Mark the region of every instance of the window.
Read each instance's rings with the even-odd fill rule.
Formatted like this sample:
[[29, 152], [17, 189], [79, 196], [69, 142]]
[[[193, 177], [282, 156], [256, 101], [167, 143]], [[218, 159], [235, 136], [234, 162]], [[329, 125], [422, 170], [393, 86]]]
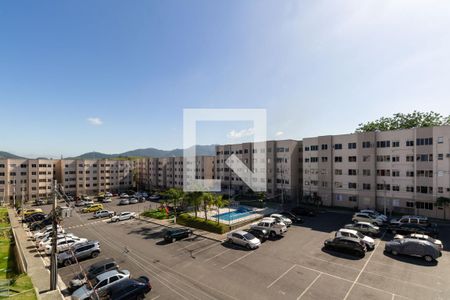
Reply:
[[342, 170], [340, 169], [335, 169], [335, 175], [342, 175]]
[[357, 170], [355, 169], [348, 169], [348, 175], [352, 176], [356, 176], [357, 174]]
[[340, 156], [336, 156], [334, 160], [336, 162], [342, 162], [342, 157]]
[[392, 173], [392, 177], [400, 177], [400, 171], [398, 170], [393, 170]]
[[355, 143], [348, 143], [348, 149], [356, 149], [357, 148], [357, 144]]
[[335, 150], [341, 150], [342, 148], [342, 144], [335, 144], [334, 147]]
[[417, 186], [416, 189], [417, 189], [417, 193], [427, 194], [431, 194], [433, 193], [433, 189], [432, 187], [422, 186]]
[[443, 144], [444, 140], [444, 138], [442, 137], [438, 137], [437, 143], [439, 144]]
[[407, 186], [406, 189], [407, 192], [414, 192], [414, 187], [412, 186]]
[[377, 172], [377, 176], [391, 176], [391, 171], [389, 170], [382, 169], [378, 169]]
[[348, 200], [351, 202], [357, 202], [357, 196], [349, 196]]
[[433, 161], [433, 154], [419, 154], [416, 156], [417, 160], [417, 161], [421, 161], [425, 162], [429, 161]]
[[390, 141], [377, 141], [377, 148], [386, 148], [390, 147]]
[[312, 162], [310, 163], [317, 163], [318, 161], [318, 157], [311, 157], [310, 161]]
[[416, 145], [419, 146], [432, 145], [433, 143], [433, 138], [419, 138], [417, 139], [416, 140]]
[[444, 156], [443, 154], [438, 154], [438, 160], [443, 160]]
[[328, 157], [321, 157], [321, 161], [324, 162], [328, 162]]
[[306, 151], [310, 151], [310, 148], [309, 147], [305, 147], [304, 149], [305, 153]]
[[400, 186], [398, 185], [393, 185], [392, 187], [392, 191], [400, 191]]
[[311, 151], [318, 151], [318, 145], [311, 145], [310, 148]]
[[400, 157], [398, 156], [392, 156], [392, 162], [399, 162], [400, 161]]
[[399, 147], [400, 146], [400, 142], [398, 141], [393, 141], [392, 143], [392, 147]]
[[321, 147], [322, 150], [327, 150], [328, 149], [328, 145], [326, 144], [322, 144]]
[[357, 157], [355, 156], [349, 156], [348, 159], [349, 162], [356, 162], [357, 161]]
[[363, 176], [370, 176], [371, 174], [371, 170], [369, 169], [363, 169]]
[[419, 209], [433, 210], [433, 203], [423, 202], [416, 202], [416, 208]]
[[406, 171], [406, 177], [414, 177], [414, 171]]
[[310, 159], [309, 158], [305, 158], [305, 163], [309, 163], [310, 161]]
[[406, 140], [406, 145], [407, 147], [411, 147], [414, 146], [414, 141], [410, 140], [408, 140], [407, 142]]
[[371, 184], [363, 183], [363, 190], [371, 190]]
[[368, 141], [364, 141], [366, 142], [362, 142], [362, 148], [371, 148], [371, 143]]
[[444, 191], [443, 187], [438, 187], [438, 193], [443, 193]]
[[390, 162], [390, 155], [378, 155], [377, 158], [377, 162]]
[[363, 156], [363, 162], [369, 162], [370, 160], [370, 156]]
[[412, 208], [414, 207], [414, 202], [408, 201], [407, 200], [406, 205], [407, 207]]
[[342, 182], [335, 182], [335, 187], [338, 188], [342, 188], [343, 186]]
[[348, 188], [351, 189], [356, 189], [357, 188], [357, 184], [355, 183], [350, 183], [352, 182], [348, 183]]
[[409, 155], [407, 156], [406, 157], [406, 161], [409, 162], [414, 162], [414, 156]]

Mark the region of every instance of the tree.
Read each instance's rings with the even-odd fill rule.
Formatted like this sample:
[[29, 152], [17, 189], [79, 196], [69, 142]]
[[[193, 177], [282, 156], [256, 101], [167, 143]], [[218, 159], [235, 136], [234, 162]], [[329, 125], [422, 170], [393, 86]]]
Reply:
[[176, 188], [170, 188], [169, 190], [164, 193], [169, 197], [169, 202], [170, 200], [173, 204], [174, 208], [174, 223], [176, 223], [177, 213], [177, 206], [182, 204], [183, 198], [184, 198], [184, 194], [183, 190]]
[[187, 202], [189, 205], [194, 207], [195, 218], [196, 216], [197, 218], [197, 212], [198, 214], [199, 207], [202, 201], [203, 192], [198, 192], [188, 192], [185, 198]]
[[208, 192], [204, 192], [202, 196], [202, 202], [205, 219], [206, 222], [207, 218], [207, 214], [208, 210], [213, 203], [214, 202], [214, 198], [213, 194], [212, 194]]
[[408, 129], [418, 127], [429, 127], [446, 125], [450, 125], [450, 116], [445, 117], [438, 113], [432, 111], [428, 112], [421, 112], [415, 111], [412, 113], [405, 114], [401, 113], [397, 113], [390, 117], [383, 117], [374, 121], [359, 124], [356, 130], [358, 132], [362, 132], [385, 131], [393, 130]]
[[446, 218], [446, 209], [449, 205], [450, 207], [450, 198], [444, 197], [438, 197], [436, 200], [436, 206], [441, 207], [443, 207], [444, 211], [444, 221]]
[[[220, 208], [226, 207], [225, 206], [229, 203], [227, 200], [223, 199], [223, 195], [219, 194], [215, 194], [217, 195], [214, 195], [213, 204], [216, 208], [217, 210], [217, 215], [221, 214], [220, 213]], [[217, 216], [217, 223], [219, 223], [219, 219]]]

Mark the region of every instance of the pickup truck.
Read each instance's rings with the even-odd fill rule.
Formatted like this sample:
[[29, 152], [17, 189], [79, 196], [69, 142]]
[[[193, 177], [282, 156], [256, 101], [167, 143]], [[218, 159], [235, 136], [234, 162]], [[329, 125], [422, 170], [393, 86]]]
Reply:
[[101, 218], [108, 217], [110, 218], [114, 216], [115, 214], [115, 212], [113, 211], [103, 210], [99, 210], [101, 211], [96, 211], [93, 215], [94, 218]]
[[274, 218], [267, 217], [269, 218], [264, 218], [257, 223], [252, 224], [250, 227], [253, 229], [264, 229], [268, 231], [270, 237], [274, 238], [278, 236], [282, 236], [287, 230], [287, 226], [283, 223], [280, 223]]

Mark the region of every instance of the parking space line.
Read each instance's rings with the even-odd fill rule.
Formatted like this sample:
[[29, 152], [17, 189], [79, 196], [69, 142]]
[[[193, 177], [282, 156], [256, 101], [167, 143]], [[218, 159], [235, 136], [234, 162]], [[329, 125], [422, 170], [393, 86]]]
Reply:
[[217, 246], [221, 244], [217, 242], [214, 242], [214, 243], [198, 251], [193, 250], [195, 251], [195, 254], [198, 254], [211, 248]]
[[321, 273], [316, 276], [316, 277], [307, 287], [300, 295], [297, 299], [298, 300], [302, 298], [306, 293], [314, 284], [320, 277], [322, 275]]
[[152, 298], [151, 299], [151, 300], [155, 300], [161, 297], [161, 295], [157, 295], [159, 296], [156, 296]]
[[207, 262], [227, 252], [231, 250], [229, 249], [227, 249], [217, 254], [210, 258], [205, 260], [205, 262]]
[[267, 286], [267, 288], [269, 288], [273, 285], [283, 277], [290, 271], [297, 266], [295, 264], [292, 266], [286, 271], [282, 274], [280, 276]]
[[222, 267], [222, 269], [224, 269], [237, 262], [254, 253], [255, 252], [250, 252], [246, 254], [237, 259], [236, 259], [233, 261]]
[[191, 246], [203, 241], [207, 239], [201, 239], [201, 240], [194, 242], [193, 242], [190, 244], [184, 247], [177, 249], [177, 251], [180, 251], [190, 247]]

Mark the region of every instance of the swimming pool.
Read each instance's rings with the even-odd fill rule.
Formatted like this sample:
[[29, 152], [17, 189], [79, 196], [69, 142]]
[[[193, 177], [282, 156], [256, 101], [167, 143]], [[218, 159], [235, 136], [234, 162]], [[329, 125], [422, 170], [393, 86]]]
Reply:
[[227, 212], [212, 216], [221, 220], [228, 221], [232, 221], [254, 214], [255, 212], [251, 210], [244, 207], [238, 207], [235, 211]]

